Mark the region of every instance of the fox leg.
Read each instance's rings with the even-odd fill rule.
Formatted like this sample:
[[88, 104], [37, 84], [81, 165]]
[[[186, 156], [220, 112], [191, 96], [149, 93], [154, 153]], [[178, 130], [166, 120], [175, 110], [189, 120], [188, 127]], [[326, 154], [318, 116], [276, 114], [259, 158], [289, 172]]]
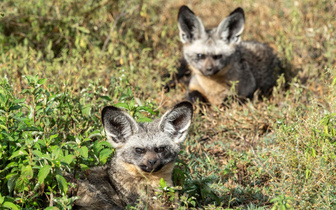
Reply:
[[193, 90], [193, 91], [188, 92], [186, 98], [189, 101], [193, 103], [197, 102], [197, 100], [200, 102], [206, 103], [207, 101], [205, 97], [198, 91], [197, 90]]

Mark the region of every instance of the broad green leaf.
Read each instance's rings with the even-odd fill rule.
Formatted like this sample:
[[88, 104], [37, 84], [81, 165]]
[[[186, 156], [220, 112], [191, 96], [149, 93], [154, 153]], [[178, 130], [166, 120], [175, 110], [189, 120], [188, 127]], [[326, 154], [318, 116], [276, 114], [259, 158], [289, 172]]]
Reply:
[[109, 148], [105, 148], [107, 149], [104, 149], [100, 152], [99, 157], [100, 162], [105, 163], [107, 159], [113, 152], [114, 151]]
[[25, 102], [26, 98], [21, 98], [23, 99], [15, 99], [14, 102], [16, 104]]
[[23, 76], [27, 79], [28, 83], [32, 83], [35, 79], [34, 76], [28, 75]]
[[57, 175], [56, 174], [56, 178], [58, 185], [58, 186], [62, 193], [64, 193], [66, 196], [68, 188], [68, 184], [63, 176]]
[[108, 101], [112, 101], [112, 98], [108, 96], [100, 96], [100, 98], [101, 98]]
[[36, 142], [39, 144], [43, 146], [46, 146], [46, 142], [40, 139]]
[[5, 104], [8, 98], [7, 94], [6, 96], [0, 93], [0, 102], [4, 104]]
[[50, 140], [52, 140], [58, 137], [58, 134], [55, 134], [50, 136]]
[[44, 154], [39, 151], [39, 150], [35, 150], [32, 152], [37, 158], [38, 159], [45, 159], [50, 160], [51, 159], [50, 154]]
[[38, 150], [35, 150], [31, 152], [36, 156], [40, 158], [42, 158], [43, 154]]
[[59, 210], [59, 208], [54, 206], [50, 206], [44, 209], [45, 210]]
[[8, 164], [7, 164], [5, 168], [2, 170], [7, 170], [14, 167], [18, 166], [18, 163], [16, 162], [12, 162]]
[[45, 165], [39, 170], [38, 177], [38, 181], [41, 185], [43, 183], [45, 179], [48, 175], [50, 172], [51, 166], [49, 165]]
[[5, 197], [3, 195], [2, 197], [0, 192], [0, 204], [2, 204], [4, 201]]
[[145, 117], [140, 117], [142, 118], [138, 118], [137, 121], [138, 122], [151, 122], [152, 120], [152, 119]]
[[140, 106], [142, 107], [138, 107], [137, 110], [138, 111], [146, 111], [154, 115], [156, 114], [152, 109], [146, 106]]
[[29, 89], [23, 89], [21, 92], [21, 94], [30, 93], [31, 90]]
[[54, 164], [52, 165], [56, 167], [54, 168], [59, 168], [61, 165], [61, 161], [58, 159], [54, 159], [50, 161]]
[[[5, 133], [2, 133], [5, 139], [6, 142], [6, 140], [9, 141], [15, 141], [13, 137]], [[7, 129], [6, 128], [6, 130], [7, 130]]]
[[79, 154], [85, 158], [88, 158], [88, 148], [86, 146], [82, 146], [79, 150]]
[[84, 171], [89, 169], [89, 167], [88, 166], [84, 164], [80, 164], [81, 170]]
[[33, 178], [33, 170], [31, 166], [32, 165], [28, 165], [23, 167], [22, 166], [21, 173], [21, 177], [23, 177], [27, 179], [27, 180], [31, 180], [29, 179]]
[[40, 79], [36, 82], [41, 85], [44, 84], [45, 84], [45, 83], [47, 79], [45, 77], [44, 79]]
[[56, 159], [61, 156], [62, 158], [63, 154], [63, 153], [59, 146], [55, 145], [53, 146], [51, 146], [51, 153], [54, 159]]
[[64, 162], [68, 164], [72, 164], [70, 163], [75, 159], [75, 155], [67, 155], [63, 157], [62, 160]]
[[7, 127], [1, 124], [0, 125], [0, 130], [3, 129], [7, 131], [8, 133], [8, 131]]
[[8, 159], [10, 160], [16, 157], [23, 155], [28, 155], [28, 154], [25, 150], [21, 149], [22, 150], [19, 150], [13, 153], [13, 155]]
[[15, 189], [19, 191], [20, 192], [24, 191], [24, 189], [28, 186], [26, 185], [30, 182], [29, 181], [26, 177], [22, 176], [18, 177], [18, 178], [16, 182]]
[[126, 103], [118, 103], [114, 104], [115, 107], [124, 108], [128, 110], [129, 110], [129, 105]]
[[83, 138], [85, 139], [81, 139], [82, 144], [84, 142], [86, 142], [92, 140], [89, 138]]
[[112, 149], [112, 148], [111, 144], [106, 141], [95, 141], [93, 148], [94, 152], [97, 154], [103, 149], [106, 147]]
[[9, 193], [10, 192], [12, 192], [16, 184], [17, 180], [19, 176], [18, 174], [13, 174], [15, 175], [10, 176], [8, 179], [7, 185]]
[[19, 210], [18, 206], [11, 202], [5, 201], [2, 205], [2, 207], [7, 208], [13, 210]]
[[163, 178], [161, 178], [159, 183], [160, 185], [163, 189], [167, 187], [167, 184]]
[[15, 106], [11, 106], [9, 110], [10, 111], [12, 111], [20, 109], [22, 106], [18, 105], [13, 105]]

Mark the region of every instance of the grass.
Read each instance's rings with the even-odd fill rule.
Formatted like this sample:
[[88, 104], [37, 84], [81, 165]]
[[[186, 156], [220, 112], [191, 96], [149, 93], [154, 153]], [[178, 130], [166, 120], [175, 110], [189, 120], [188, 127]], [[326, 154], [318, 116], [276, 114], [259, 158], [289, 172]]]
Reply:
[[66, 193], [71, 184], [66, 182], [62, 175], [63, 171], [79, 173], [91, 166], [105, 164], [113, 154], [113, 149], [106, 143], [100, 120], [100, 110], [106, 105], [115, 104], [128, 110], [139, 121], [147, 121], [162, 114], [177, 102], [184, 99], [186, 85], [181, 83], [165, 94], [163, 86], [171, 79], [166, 76], [174, 72], [182, 55], [176, 19], [178, 8], [184, 4], [192, 8], [208, 27], [215, 26], [236, 7], [241, 6], [246, 12], [246, 23], [243, 39], [269, 43], [285, 65], [291, 66], [290, 81], [287, 88], [283, 88], [283, 80], [280, 79], [270, 98], [255, 99], [243, 105], [233, 102], [230, 107], [196, 107], [194, 120], [174, 174], [175, 184], [180, 187], [163, 193], [160, 199], [173, 201], [172, 197], [178, 197], [179, 202], [172, 203], [176, 208], [233, 209], [328, 209], [336, 207], [335, 149], [336, 109], [335, 24], [336, 6], [330, 1], [307, 0], [299, 1], [244, 1], [224, 2], [215, 0], [209, 1], [154, 1], [73, 1], [24, 1], [8, 0], [0, 3], [0, 153], [0, 208], [21, 209], [61, 209], [70, 208], [75, 198], [69, 198]]

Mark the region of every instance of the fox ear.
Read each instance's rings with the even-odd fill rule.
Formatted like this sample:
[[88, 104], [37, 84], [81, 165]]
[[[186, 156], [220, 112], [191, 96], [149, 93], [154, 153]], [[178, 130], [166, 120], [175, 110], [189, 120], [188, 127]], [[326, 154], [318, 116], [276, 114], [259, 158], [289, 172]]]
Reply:
[[165, 113], [161, 118], [159, 125], [159, 127], [161, 131], [166, 133], [171, 136], [171, 137], [175, 143], [182, 143], [185, 139], [186, 138], [188, 129], [191, 123], [191, 121], [193, 114], [193, 108], [191, 103], [186, 101], [180, 103], [176, 105], [170, 110]]
[[219, 24], [217, 28], [217, 34], [221, 39], [225, 41], [229, 44], [236, 44], [240, 42], [240, 36], [244, 29], [245, 18], [243, 9], [239, 7], [240, 8], [235, 9], [232, 13]]
[[179, 9], [178, 18], [178, 26], [180, 33], [180, 38], [182, 43], [184, 44], [188, 42], [191, 42], [196, 39], [199, 39], [205, 31], [204, 27], [200, 19], [196, 16], [192, 10], [190, 10], [187, 6], [183, 6]]
[[101, 117], [104, 128], [105, 131], [107, 136], [107, 140], [113, 147], [118, 148], [122, 146], [123, 146], [127, 139], [129, 137], [135, 133], [138, 129], [138, 125], [136, 121], [129, 115], [125, 112], [120, 109], [113, 106], [108, 106], [103, 108]]

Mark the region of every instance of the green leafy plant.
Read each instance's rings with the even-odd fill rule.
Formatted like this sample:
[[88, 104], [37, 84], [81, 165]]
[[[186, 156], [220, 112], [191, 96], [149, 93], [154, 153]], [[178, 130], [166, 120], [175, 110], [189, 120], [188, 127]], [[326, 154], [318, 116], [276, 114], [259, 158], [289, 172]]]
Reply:
[[5, 196], [1, 196], [1, 193], [0, 195], [0, 208], [6, 208], [4, 209], [8, 208], [7, 209], [17, 210], [20, 208], [17, 205], [13, 203], [13, 199], [9, 198], [9, 199]]
[[292, 202], [293, 198], [284, 196], [285, 195], [280, 195], [276, 197], [270, 200], [272, 201], [269, 202], [274, 203], [274, 204], [272, 208], [272, 210], [279, 210], [294, 209], [291, 205], [290, 203]]

